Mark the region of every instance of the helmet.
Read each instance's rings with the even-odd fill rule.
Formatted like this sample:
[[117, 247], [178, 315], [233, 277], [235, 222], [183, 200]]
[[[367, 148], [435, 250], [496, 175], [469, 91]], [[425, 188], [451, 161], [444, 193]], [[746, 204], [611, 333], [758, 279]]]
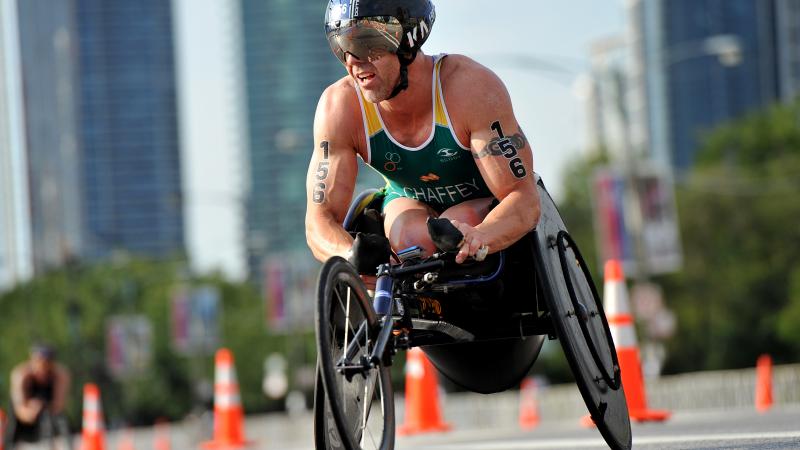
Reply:
[[347, 52], [359, 59], [374, 60], [385, 54], [397, 54], [401, 65], [401, 79], [392, 96], [398, 93], [407, 86], [407, 67], [414, 59], [418, 51], [429, 35], [435, 20], [435, 9], [430, 0], [329, 0], [325, 18], [325, 29], [328, 41], [333, 52], [341, 62], [345, 62]]

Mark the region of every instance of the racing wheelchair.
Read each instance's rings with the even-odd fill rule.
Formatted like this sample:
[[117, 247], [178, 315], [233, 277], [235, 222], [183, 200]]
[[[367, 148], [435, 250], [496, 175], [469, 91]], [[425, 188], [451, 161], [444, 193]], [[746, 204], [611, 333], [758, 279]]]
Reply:
[[[518, 386], [535, 361], [546, 338], [559, 339], [587, 409], [606, 443], [613, 449], [631, 449], [632, 435], [616, 352], [599, 296], [579, 249], [568, 232], [538, 173], [535, 178], [541, 202], [541, 217], [536, 229], [507, 249], [488, 256], [483, 262], [455, 264], [453, 252], [440, 251], [426, 258], [416, 246], [397, 253], [394, 262], [378, 266], [375, 296], [371, 296], [353, 266], [343, 258], [333, 257], [323, 264], [318, 280], [315, 324], [318, 358], [314, 403], [314, 438], [317, 449], [394, 449], [395, 436], [394, 397], [389, 370], [396, 352], [419, 346], [441, 373], [455, 383], [471, 391], [490, 394]], [[363, 227], [364, 211], [382, 201], [377, 190], [362, 193], [352, 204], [343, 224], [353, 234]]]

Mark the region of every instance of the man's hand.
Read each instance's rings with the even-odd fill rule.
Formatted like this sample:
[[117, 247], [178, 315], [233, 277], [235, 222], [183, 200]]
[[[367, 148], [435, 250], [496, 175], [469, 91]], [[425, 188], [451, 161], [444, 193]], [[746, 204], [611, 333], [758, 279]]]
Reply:
[[451, 220], [452, 224], [462, 233], [464, 237], [459, 250], [455, 258], [455, 262], [461, 264], [469, 257], [473, 257], [477, 261], [483, 261], [488, 254], [489, 248], [487, 244], [488, 240], [486, 235], [479, 230], [465, 223], [460, 222], [456, 220]]
[[35, 423], [38, 417], [44, 408], [45, 404], [41, 399], [30, 399], [25, 401], [21, 408], [17, 408], [15, 412], [19, 420], [27, 424], [31, 424]]

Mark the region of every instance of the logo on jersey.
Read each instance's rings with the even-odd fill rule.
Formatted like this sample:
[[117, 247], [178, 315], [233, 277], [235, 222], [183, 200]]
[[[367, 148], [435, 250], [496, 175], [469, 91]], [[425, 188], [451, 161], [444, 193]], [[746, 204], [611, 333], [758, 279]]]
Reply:
[[436, 152], [440, 159], [440, 162], [447, 162], [455, 160], [459, 158], [460, 156], [459, 152], [456, 150], [448, 148], [441, 148]]
[[401, 159], [400, 155], [398, 153], [388, 152], [385, 155], [386, 162], [384, 164], [384, 169], [388, 172], [394, 172], [401, 169], [400, 163]]
[[427, 174], [420, 177], [420, 180], [424, 182], [437, 181], [441, 178], [440, 177], [434, 173], [431, 172]]

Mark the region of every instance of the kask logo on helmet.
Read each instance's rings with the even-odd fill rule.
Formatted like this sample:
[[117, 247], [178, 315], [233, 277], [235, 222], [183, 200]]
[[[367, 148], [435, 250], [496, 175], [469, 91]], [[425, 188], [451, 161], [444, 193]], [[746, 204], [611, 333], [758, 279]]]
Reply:
[[414, 27], [414, 29], [408, 32], [407, 35], [408, 40], [411, 47], [415, 46], [415, 40], [424, 40], [424, 39], [430, 31], [425, 19], [422, 19], [418, 25]]

